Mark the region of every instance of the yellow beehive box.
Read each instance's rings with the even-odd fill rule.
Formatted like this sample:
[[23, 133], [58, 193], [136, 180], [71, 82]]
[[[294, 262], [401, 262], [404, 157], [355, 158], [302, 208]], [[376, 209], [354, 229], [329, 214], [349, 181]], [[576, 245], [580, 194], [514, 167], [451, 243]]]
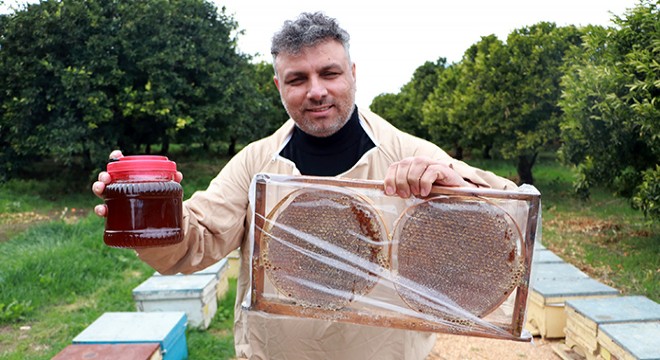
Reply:
[[599, 330], [597, 339], [599, 344], [599, 358], [606, 360], [643, 360], [660, 359], [660, 348], [657, 339], [660, 339], [660, 321], [654, 321], [650, 322], [618, 323], [602, 325]]
[[590, 278], [563, 278], [559, 277], [554, 279], [537, 279], [530, 294], [528, 307], [526, 328], [534, 335], [539, 335], [545, 338], [561, 338], [565, 337], [566, 318], [565, 309], [565, 302], [568, 300], [590, 298], [608, 297], [619, 295], [617, 290]]
[[193, 273], [193, 275], [213, 275], [217, 278], [216, 293], [218, 299], [222, 299], [226, 293], [228, 289], [228, 280], [229, 258], [223, 258], [218, 262], [200, 271]]
[[[229, 284], [228, 286], [229, 258], [224, 258], [216, 263], [202, 270], [193, 273], [190, 275], [213, 275], [217, 278], [216, 292], [218, 300], [222, 299], [228, 290]], [[154, 272], [154, 276], [167, 276], [169, 275], [163, 275], [158, 272]], [[178, 274], [169, 276], [183, 276], [183, 274], [179, 273]]]
[[604, 298], [570, 300], [566, 302], [566, 345], [589, 360], [596, 359], [599, 352], [599, 346], [597, 338], [601, 327], [606, 324], [651, 321], [660, 320], [660, 305], [643, 296], [623, 296]]
[[228, 278], [230, 278], [237, 279], [239, 274], [241, 258], [240, 253], [240, 249], [238, 249], [233, 251], [226, 257], [228, 260], [228, 270], [227, 274]]

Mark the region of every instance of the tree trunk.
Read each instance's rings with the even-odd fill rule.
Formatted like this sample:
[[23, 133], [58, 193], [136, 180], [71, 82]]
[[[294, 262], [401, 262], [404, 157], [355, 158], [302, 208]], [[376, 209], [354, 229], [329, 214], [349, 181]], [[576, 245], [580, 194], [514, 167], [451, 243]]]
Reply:
[[487, 144], [489, 145], [485, 145], [482, 150], [482, 157], [485, 159], [490, 159], [492, 158], [491, 155], [492, 144]]
[[93, 161], [92, 159], [90, 150], [87, 148], [83, 151], [82, 156], [82, 162], [83, 162], [82, 166], [83, 170], [88, 171], [92, 170], [94, 167]]
[[163, 140], [162, 145], [162, 147], [160, 153], [162, 155], [167, 155], [169, 151], [170, 141], [168, 137], [167, 137]]
[[532, 171], [538, 153], [534, 153], [533, 155], [521, 155], [518, 157], [517, 170], [520, 181], [520, 184], [528, 184], [533, 185], [534, 181]]
[[464, 155], [464, 152], [462, 146], [455, 144], [454, 151], [454, 158], [458, 160], [462, 160]]
[[233, 136], [230, 137], [230, 142], [227, 150], [227, 154], [228, 156], [232, 156], [236, 154], [236, 151], [237, 137]]

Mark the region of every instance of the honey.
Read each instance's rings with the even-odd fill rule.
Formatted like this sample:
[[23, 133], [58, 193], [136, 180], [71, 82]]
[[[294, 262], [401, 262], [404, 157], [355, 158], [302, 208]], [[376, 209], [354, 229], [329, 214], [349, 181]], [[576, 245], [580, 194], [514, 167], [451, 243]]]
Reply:
[[106, 186], [103, 196], [107, 207], [107, 216], [104, 234], [104, 241], [108, 246], [122, 248], [138, 248], [164, 246], [179, 243], [183, 238], [183, 216], [182, 205], [183, 191], [181, 185], [173, 180], [176, 173], [176, 164], [163, 156], [127, 156], [108, 164], [108, 171], [112, 179], [111, 183]]

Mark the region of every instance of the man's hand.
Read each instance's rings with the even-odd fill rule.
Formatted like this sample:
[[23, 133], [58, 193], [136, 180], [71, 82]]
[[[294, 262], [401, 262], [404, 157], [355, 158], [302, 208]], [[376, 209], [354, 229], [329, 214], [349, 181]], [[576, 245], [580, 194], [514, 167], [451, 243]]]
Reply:
[[[103, 193], [105, 189], [106, 185], [110, 183], [112, 179], [109, 173], [105, 171], [101, 171], [98, 176], [98, 181], [94, 182], [92, 186], [92, 190], [95, 195], [103, 199]], [[107, 216], [107, 208], [105, 204], [100, 204], [94, 207], [94, 211], [98, 216], [105, 217]], [[124, 156], [120, 150], [115, 150], [110, 153], [109, 159], [114, 160], [122, 158]], [[183, 178], [183, 176], [181, 172], [177, 171], [174, 181], [181, 182]]]
[[409, 198], [411, 195], [424, 197], [429, 195], [433, 185], [437, 185], [459, 187], [474, 187], [475, 185], [466, 181], [454, 170], [445, 164], [427, 157], [410, 157], [394, 163], [390, 165], [384, 181], [385, 191], [386, 195], [397, 195], [403, 198]]

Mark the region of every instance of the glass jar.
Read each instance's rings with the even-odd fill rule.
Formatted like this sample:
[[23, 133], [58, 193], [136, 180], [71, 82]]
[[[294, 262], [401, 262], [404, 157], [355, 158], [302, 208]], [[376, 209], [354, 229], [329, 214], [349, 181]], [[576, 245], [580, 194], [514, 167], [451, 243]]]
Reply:
[[182, 202], [183, 198], [183, 190], [180, 184], [175, 181], [176, 169], [176, 164], [165, 156], [138, 155], [134, 156], [126, 156], [107, 164], [107, 170], [111, 177], [111, 183], [107, 185], [103, 194], [104, 200], [107, 207], [107, 215], [104, 236], [104, 241], [108, 246], [122, 248], [134, 248], [153, 247], [171, 245], [181, 242], [183, 238], [182, 226], [183, 222]]

